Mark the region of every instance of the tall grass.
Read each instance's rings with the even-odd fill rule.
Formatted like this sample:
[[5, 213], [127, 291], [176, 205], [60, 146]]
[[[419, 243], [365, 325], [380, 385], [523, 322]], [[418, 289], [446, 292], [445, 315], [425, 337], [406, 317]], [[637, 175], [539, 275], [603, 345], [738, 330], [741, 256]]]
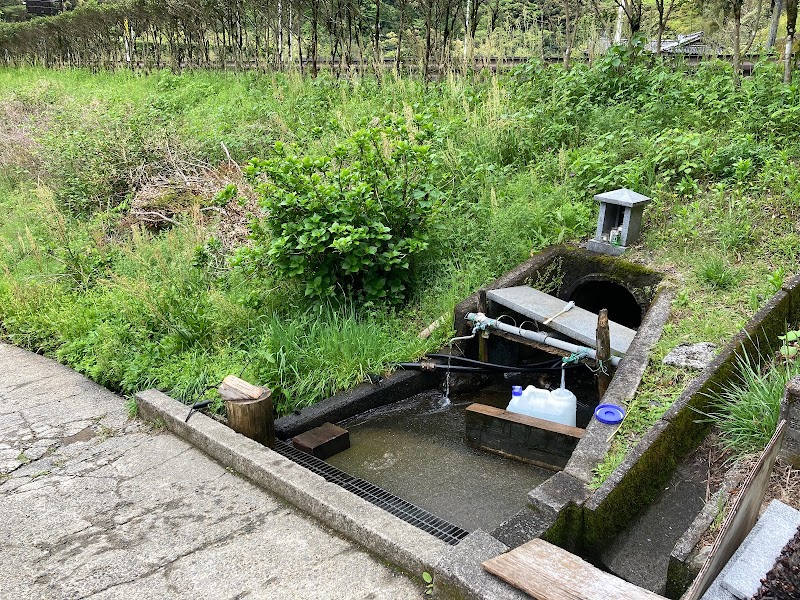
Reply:
[[[781, 85], [778, 71], [764, 64], [737, 89], [723, 65], [709, 63], [690, 75], [631, 56], [618, 66], [601, 58], [591, 67], [577, 65], [569, 72], [532, 63], [508, 77], [478, 76], [434, 83], [388, 76], [382, 80], [223, 73], [150, 74], [0, 69], [0, 120], [30, 141], [25, 152], [0, 156], [0, 243], [0, 336], [17, 344], [52, 355], [110, 387], [129, 393], [148, 386], [160, 387], [188, 401], [204, 395], [229, 372], [275, 388], [279, 408], [287, 413], [441, 345], [449, 334], [444, 327], [424, 343], [415, 334], [464, 297], [548, 244], [582, 239], [593, 232], [596, 210], [591, 194], [623, 185], [655, 197], [645, 214], [643, 245], [629, 250], [631, 258], [674, 273], [684, 287], [686, 301], [666, 329], [658, 352], [683, 341], [723, 341], [747, 318], [754, 300], [769, 295], [768, 275], [780, 267], [790, 274], [799, 268], [800, 238], [795, 225], [800, 216], [800, 144], [795, 112], [797, 89]], [[367, 121], [389, 114], [422, 119], [432, 127], [431, 153], [436, 186], [446, 200], [426, 254], [416, 264], [408, 297], [401, 308], [363, 307], [346, 300], [320, 306], [307, 302], [296, 285], [279, 280], [268, 268], [256, 277], [217, 255], [213, 268], [198, 258], [221, 231], [212, 220], [196, 221], [189, 211], [173, 217], [182, 225], [151, 232], [124, 226], [133, 196], [147, 183], [160, 177], [180, 180], [180, 170], [195, 165], [234, 170], [254, 155], [265, 155], [278, 139], [291, 144], [299, 155], [324, 153]], [[644, 380], [643, 394], [667, 404], [686, 377], [667, 370]], [[735, 286], [718, 277], [719, 267], [698, 275], [698, 264], [711, 250], [737, 273]], [[40, 160], [29, 160], [32, 147]]]
[[762, 367], [755, 358], [745, 354], [737, 359], [738, 377], [724, 386], [720, 392], [712, 396], [714, 410], [710, 415], [711, 420], [721, 433], [720, 441], [723, 447], [734, 457], [760, 452], [767, 444], [777, 428], [781, 402], [788, 379], [800, 373], [800, 361], [795, 361], [785, 364], [770, 364]]

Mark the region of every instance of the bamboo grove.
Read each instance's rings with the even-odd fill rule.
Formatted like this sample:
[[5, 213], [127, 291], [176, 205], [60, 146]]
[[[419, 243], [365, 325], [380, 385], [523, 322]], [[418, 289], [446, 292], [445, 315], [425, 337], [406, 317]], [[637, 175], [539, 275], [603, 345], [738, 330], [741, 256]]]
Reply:
[[[480, 18], [487, 12], [486, 25], [492, 27], [496, 22], [501, 0], [404, 0], [133, 0], [117, 3], [88, 3], [54, 17], [0, 25], [0, 60], [8, 64], [25, 64], [104, 67], [127, 63], [151, 67], [280, 68], [291, 66], [316, 74], [322, 62], [344, 69], [354, 65], [371, 68], [388, 64], [400, 70], [404, 64], [420, 66], [427, 74], [432, 64], [449, 64], [459, 56], [452, 50], [456, 38], [474, 37]], [[387, 61], [383, 53], [388, 36], [392, 47], [392, 57]], [[465, 52], [471, 51], [467, 43], [463, 42]]]
[[[324, 66], [340, 74], [352, 69], [366, 71], [387, 68], [429, 74], [473, 64], [476, 40], [491, 40], [495, 30], [514, 31], [522, 38], [532, 29], [538, 33], [540, 58], [561, 59], [566, 68], [579, 35], [584, 39], [603, 37], [619, 41], [622, 25], [630, 38], [645, 30], [654, 35], [656, 53], [660, 52], [662, 38], [676, 10], [717, 11], [719, 34], [727, 27], [726, 42], [718, 37], [716, 43], [731, 48], [735, 74], [739, 71], [741, 56], [752, 48], [758, 32], [769, 25], [768, 41], [761, 49], [769, 50], [774, 45], [781, 14], [786, 11], [786, 36], [783, 50], [787, 82], [791, 77], [798, 0], [772, 0], [771, 7], [762, 0], [709, 0], [699, 3], [676, 0], [654, 0], [654, 5], [640, 0], [562, 0], [554, 2], [521, 0], [121, 0], [117, 2], [90, 0], [56, 16], [0, 24], [0, 64], [106, 68], [124, 65], [141, 68], [295, 69], [315, 75]], [[495, 51], [488, 56], [507, 56], [509, 52]]]

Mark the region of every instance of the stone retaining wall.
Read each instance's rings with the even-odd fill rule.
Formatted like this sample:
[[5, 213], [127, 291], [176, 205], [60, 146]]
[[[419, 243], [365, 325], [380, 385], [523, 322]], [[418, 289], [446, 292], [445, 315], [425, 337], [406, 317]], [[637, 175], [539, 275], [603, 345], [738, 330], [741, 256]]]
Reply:
[[737, 375], [739, 360], [746, 355], [752, 359], [758, 356], [770, 356], [780, 345], [779, 335], [785, 332], [788, 326], [800, 321], [800, 275], [786, 283], [783, 287], [720, 352], [712, 363], [692, 381], [661, 419], [654, 424], [623, 462], [585, 504], [581, 515], [583, 532], [581, 553], [590, 558], [597, 558], [628, 525], [634, 517], [644, 510], [660, 493], [677, 464], [701, 443], [710, 428], [709, 424], [697, 416], [708, 411], [712, 396]]

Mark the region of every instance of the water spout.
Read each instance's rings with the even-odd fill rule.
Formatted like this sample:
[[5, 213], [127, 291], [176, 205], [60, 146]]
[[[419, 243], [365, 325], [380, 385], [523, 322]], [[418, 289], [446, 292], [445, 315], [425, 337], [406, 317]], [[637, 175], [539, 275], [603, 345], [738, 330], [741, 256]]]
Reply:
[[454, 337], [448, 342], [449, 350], [446, 374], [445, 388], [443, 396], [439, 403], [440, 409], [445, 409], [449, 407], [451, 403], [449, 396], [450, 386], [452, 351], [453, 343], [459, 341], [464, 341], [472, 339], [475, 337], [479, 328], [475, 327], [470, 335]]
[[473, 331], [470, 335], [464, 336], [455, 337], [451, 339], [448, 343], [449, 346], [452, 351], [452, 346], [454, 342], [461, 341], [469, 340], [474, 338], [477, 332], [477, 329], [473, 329]]

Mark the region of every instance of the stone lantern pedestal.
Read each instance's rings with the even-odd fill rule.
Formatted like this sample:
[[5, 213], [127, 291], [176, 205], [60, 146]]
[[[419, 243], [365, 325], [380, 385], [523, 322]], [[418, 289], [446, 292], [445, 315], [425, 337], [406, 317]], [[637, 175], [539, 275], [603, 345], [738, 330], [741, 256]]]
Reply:
[[640, 235], [643, 210], [645, 205], [650, 202], [651, 198], [624, 188], [600, 194], [594, 197], [600, 204], [600, 210], [595, 238], [588, 242], [587, 249], [595, 252], [616, 255], [622, 255], [629, 245], [636, 242]]

